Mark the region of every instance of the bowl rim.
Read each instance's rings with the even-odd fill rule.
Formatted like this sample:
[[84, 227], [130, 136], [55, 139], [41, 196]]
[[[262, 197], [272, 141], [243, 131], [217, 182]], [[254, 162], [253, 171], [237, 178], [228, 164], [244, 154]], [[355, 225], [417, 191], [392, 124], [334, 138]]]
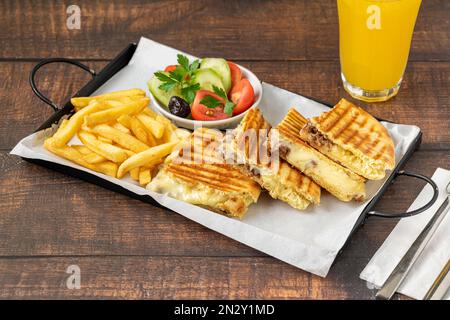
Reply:
[[149, 89], [149, 92], [152, 97], [157, 109], [161, 112], [167, 117], [173, 121], [176, 121], [188, 123], [195, 125], [204, 124], [207, 126], [217, 126], [226, 124], [229, 122], [235, 121], [238, 117], [242, 117], [251, 109], [257, 106], [260, 102], [262, 98], [263, 93], [262, 84], [261, 80], [250, 70], [238, 64], [236, 64], [239, 68], [252, 76], [256, 79], [259, 86], [259, 90], [260, 94], [257, 100], [255, 100], [253, 104], [245, 111], [241, 113], [226, 119], [206, 121], [204, 120], [197, 120], [180, 117], [173, 114], [168, 111], [165, 106], [161, 105], [154, 95], [153, 95]]

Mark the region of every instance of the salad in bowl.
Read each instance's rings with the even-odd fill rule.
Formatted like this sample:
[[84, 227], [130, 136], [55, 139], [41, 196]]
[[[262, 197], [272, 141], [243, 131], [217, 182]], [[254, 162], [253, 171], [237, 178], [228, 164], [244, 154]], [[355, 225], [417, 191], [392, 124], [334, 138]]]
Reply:
[[176, 125], [191, 129], [197, 124], [207, 127], [220, 129], [231, 128], [240, 122], [246, 111], [255, 106], [260, 102], [262, 95], [262, 87], [258, 78], [249, 70], [223, 58], [205, 58], [192, 61], [182, 54], [177, 54], [177, 64], [166, 66], [164, 70], [156, 71], [148, 83], [149, 90], [155, 100], [157, 109], [164, 115], [174, 121]]

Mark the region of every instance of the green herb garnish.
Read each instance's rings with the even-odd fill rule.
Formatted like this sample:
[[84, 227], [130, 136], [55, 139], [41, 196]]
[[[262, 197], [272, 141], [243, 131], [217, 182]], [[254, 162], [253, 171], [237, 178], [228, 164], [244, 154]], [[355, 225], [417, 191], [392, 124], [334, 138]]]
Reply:
[[175, 70], [171, 71], [167, 73], [159, 71], [153, 74], [163, 83], [158, 87], [166, 92], [167, 92], [175, 88], [175, 87], [179, 87], [182, 95], [185, 100], [190, 104], [192, 103], [195, 97], [196, 93], [200, 88], [200, 85], [192, 80], [194, 75], [195, 71], [199, 69], [200, 65], [200, 61], [198, 59], [194, 61], [190, 64], [188, 58], [181, 54], [177, 54], [177, 60], [178, 64]]
[[199, 102], [204, 105], [208, 108], [215, 108], [220, 105], [224, 105], [224, 112], [229, 115], [231, 116], [236, 103], [230, 102], [224, 90], [218, 87], [213, 85], [213, 89], [215, 94], [224, 99], [223, 100], [223, 101], [217, 99], [211, 96], [206, 96]]

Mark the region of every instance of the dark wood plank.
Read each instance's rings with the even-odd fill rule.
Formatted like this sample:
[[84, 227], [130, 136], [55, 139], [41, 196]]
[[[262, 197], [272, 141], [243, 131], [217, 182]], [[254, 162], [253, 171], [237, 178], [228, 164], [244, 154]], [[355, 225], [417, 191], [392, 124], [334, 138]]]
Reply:
[[[382, 104], [364, 104], [357, 101], [375, 115], [395, 122], [419, 125], [424, 133], [423, 144], [423, 149], [450, 149], [450, 133], [448, 129], [450, 121], [450, 89], [448, 85], [450, 70], [450, 62], [413, 62], [408, 67], [403, 85], [398, 96], [390, 101]], [[28, 74], [35, 63], [29, 62], [0, 62], [0, 74], [7, 75], [6, 80], [0, 84], [0, 102], [3, 107], [0, 119], [0, 149], [10, 149], [22, 138], [33, 131], [51, 115], [51, 109], [34, 96], [28, 82]], [[242, 62], [245, 66], [251, 68], [262, 80], [286, 89], [295, 92], [333, 103], [337, 102], [341, 97], [350, 98], [343, 88], [339, 76], [339, 63], [335, 61], [303, 62]], [[74, 67], [58, 64], [43, 68], [38, 76], [39, 87], [55, 101], [61, 103], [89, 80], [89, 75]], [[87, 64], [98, 71], [102, 68], [107, 62], [90, 62]]]
[[[98, 255], [207, 256], [262, 256], [259, 252], [207, 229], [179, 215], [130, 198], [82, 181], [21, 160], [3, 152], [0, 157], [0, 213], [0, 256]], [[351, 257], [369, 257], [379, 246], [397, 221], [386, 219], [370, 219], [366, 227], [357, 233], [359, 239], [351, 250]], [[381, 210], [406, 210], [422, 187], [422, 183], [414, 179], [399, 178], [397, 182], [389, 188], [377, 208]], [[431, 176], [437, 166], [446, 167], [450, 161], [450, 154], [445, 151], [432, 152], [419, 150], [407, 164], [406, 169]]]
[[[66, 24], [68, 3], [47, 1], [8, 0], [1, 3], [0, 32], [0, 57], [33, 59], [51, 56], [62, 56], [83, 59], [111, 59], [127, 44], [144, 36], [200, 56], [223, 56], [229, 59], [311, 60], [338, 59], [338, 19], [335, 1], [324, 0], [318, 1], [259, 1], [214, 1], [210, 0], [182, 1], [158, 1], [150, 2], [139, 0], [94, 1], [80, 0], [75, 3], [81, 7], [81, 30], [68, 30]], [[412, 46], [411, 60], [450, 60], [450, 32], [448, 16], [450, 4], [447, 0], [427, 0], [422, 3]]]
[[[107, 190], [26, 162], [6, 153], [20, 138], [31, 132], [51, 114], [51, 110], [34, 97], [28, 85], [28, 74], [37, 59], [50, 56], [61, 56], [90, 60], [89, 65], [98, 70], [127, 45], [142, 35], [199, 56], [222, 56], [242, 63], [253, 70], [263, 80], [287, 89], [333, 103], [346, 94], [339, 79], [337, 14], [335, 1], [214, 1], [210, 0], [145, 2], [141, 0], [78, 1], [82, 11], [82, 30], [66, 30], [66, 4], [48, 1], [6, 0], [0, 4], [0, 72], [3, 76], [0, 86], [0, 103], [3, 107], [0, 121], [0, 298], [218, 298], [264, 298], [373, 299], [375, 294], [358, 275], [395, 225], [396, 219], [371, 218], [355, 234], [325, 279], [311, 275], [207, 229], [183, 217]], [[450, 162], [450, 96], [448, 84], [450, 71], [449, 2], [444, 0], [423, 1], [412, 44], [411, 58], [399, 96], [387, 103], [362, 105], [377, 116], [399, 122], [419, 125], [424, 133], [423, 151], [417, 152], [405, 168], [431, 176], [437, 166], [447, 167]], [[89, 76], [71, 67], [58, 65], [47, 68], [40, 74], [40, 85], [56, 102], [62, 102], [89, 80]], [[378, 204], [377, 209], [402, 211], [407, 208], [423, 186], [419, 181], [399, 178]], [[68, 290], [65, 285], [67, 277], [65, 270], [69, 264], [79, 264], [82, 274], [82, 290]]]
[[[356, 273], [348, 271], [352, 264], [359, 263], [360, 258], [339, 267], [339, 272], [324, 279], [309, 274], [293, 267], [270, 258], [263, 257], [247, 258], [175, 257], [112, 257], [71, 257], [0, 259], [0, 299], [27, 298], [81, 298], [170, 299], [373, 299], [375, 291], [368, 289], [365, 282], [358, 279]], [[74, 264], [80, 266], [81, 276], [80, 280], [81, 290], [69, 290], [66, 286], [68, 275], [66, 271], [68, 266]]]

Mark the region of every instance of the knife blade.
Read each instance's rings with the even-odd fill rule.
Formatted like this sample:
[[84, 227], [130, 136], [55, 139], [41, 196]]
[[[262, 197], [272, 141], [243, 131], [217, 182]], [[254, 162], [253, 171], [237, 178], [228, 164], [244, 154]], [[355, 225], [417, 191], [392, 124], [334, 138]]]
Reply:
[[416, 239], [390, 275], [376, 295], [376, 299], [390, 299], [399, 287], [414, 263], [420, 255], [431, 238], [448, 211], [450, 207], [449, 206], [450, 198], [448, 195], [439, 208]]

